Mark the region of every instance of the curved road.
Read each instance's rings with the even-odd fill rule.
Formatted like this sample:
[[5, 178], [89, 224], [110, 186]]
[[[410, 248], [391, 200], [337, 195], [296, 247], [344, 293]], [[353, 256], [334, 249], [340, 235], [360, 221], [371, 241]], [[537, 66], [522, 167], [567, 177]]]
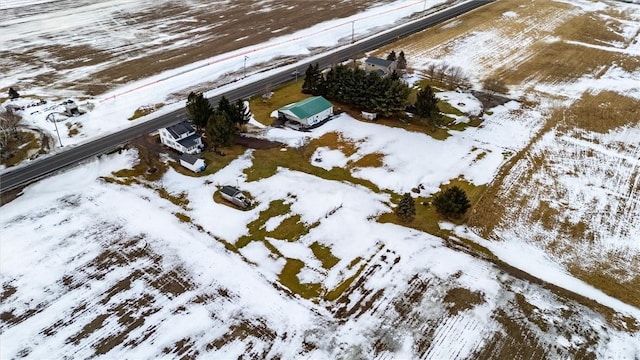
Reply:
[[[187, 118], [184, 108], [170, 113], [159, 116], [154, 119], [105, 136], [86, 143], [37, 160], [30, 164], [0, 173], [0, 193], [12, 190], [45, 177], [59, 170], [94, 156], [108, 152], [136, 137], [179, 122]], [[327, 55], [312, 62], [319, 63], [320, 68], [326, 68], [337, 62], [348, 60], [353, 54], [359, 54], [370, 51], [419, 31], [455, 17], [496, 0], [475, 0], [449, 8], [383, 34], [378, 35], [339, 50], [331, 52]], [[224, 94], [230, 101], [249, 97], [260, 93], [267, 85], [274, 86], [291, 81], [291, 70], [286, 70], [230, 91]], [[306, 69], [311, 62], [299, 63], [298, 68]], [[208, 99], [213, 105], [217, 104], [219, 96]]]

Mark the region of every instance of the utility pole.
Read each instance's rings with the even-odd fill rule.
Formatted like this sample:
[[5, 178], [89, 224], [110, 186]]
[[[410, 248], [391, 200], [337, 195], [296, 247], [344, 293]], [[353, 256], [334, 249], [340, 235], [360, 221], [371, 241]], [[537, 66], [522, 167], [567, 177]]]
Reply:
[[245, 55], [244, 58], [243, 74], [243, 78], [246, 78], [246, 62], [248, 58], [249, 57]]
[[354, 24], [355, 20], [353, 21], [352, 22], [352, 37], [351, 42], [353, 45], [354, 41]]
[[56, 132], [59, 140], [60, 146], [61, 147], [63, 147], [59, 133], [57, 125], [57, 123], [54, 116], [53, 117], [53, 113], [50, 113], [47, 117], [46, 119], [53, 122], [55, 127]]

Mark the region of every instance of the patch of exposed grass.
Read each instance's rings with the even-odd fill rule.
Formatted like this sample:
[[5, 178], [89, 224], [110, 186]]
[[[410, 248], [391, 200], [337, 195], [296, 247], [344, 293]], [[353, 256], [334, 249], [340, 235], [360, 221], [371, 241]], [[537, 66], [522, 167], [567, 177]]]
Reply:
[[159, 196], [169, 201], [175, 205], [180, 207], [186, 209], [189, 203], [189, 200], [185, 191], [177, 195], [173, 195], [169, 193], [166, 189], [160, 187], [155, 189]]
[[8, 135], [7, 141], [0, 154], [0, 164], [1, 164], [7, 167], [15, 166], [28, 158], [39, 150], [41, 146], [40, 142], [33, 133], [24, 131], [18, 131], [16, 136]]
[[340, 259], [335, 256], [331, 251], [330, 247], [323, 245], [316, 241], [310, 245], [311, 250], [317, 259], [321, 261], [322, 267], [328, 270], [334, 267], [340, 260]]
[[160, 159], [160, 155], [155, 151], [142, 146], [135, 146], [138, 152], [139, 163], [131, 169], [124, 169], [113, 172], [112, 174], [117, 177], [124, 178], [137, 178], [146, 180], [150, 182], [159, 180], [164, 174], [168, 168], [168, 165]]
[[[384, 223], [388, 222], [412, 228], [445, 238], [449, 236], [449, 232], [441, 229], [438, 224], [439, 221], [446, 220], [439, 214], [438, 214], [434, 206], [430, 205], [432, 198], [420, 197], [414, 198], [416, 205], [416, 217], [410, 222], [403, 222], [398, 219], [394, 212], [382, 214], [378, 219], [379, 222]], [[478, 201], [488, 186], [484, 185], [476, 186], [463, 178], [451, 179], [449, 184], [440, 186], [442, 190], [456, 185], [465, 191], [473, 207]], [[466, 221], [471, 210], [469, 210], [463, 218], [454, 222], [461, 224]], [[401, 196], [396, 194], [390, 199], [395, 203], [399, 203]], [[453, 221], [450, 219], [445, 219], [448, 221]]]
[[342, 181], [364, 186], [376, 192], [380, 192], [380, 189], [370, 181], [353, 177], [348, 169], [335, 167], [328, 171], [322, 168], [311, 165], [311, 157], [315, 151], [315, 148], [307, 145], [300, 148], [287, 148], [286, 152], [277, 148], [273, 149], [257, 150], [253, 151], [253, 165], [243, 171], [247, 176], [247, 182], [255, 181], [273, 176], [276, 172], [278, 167], [286, 167], [292, 170], [307, 173], [327, 180]]
[[175, 171], [183, 175], [193, 177], [198, 177], [207, 176], [215, 173], [225, 167], [234, 160], [238, 158], [248, 150], [240, 145], [233, 145], [224, 148], [222, 151], [224, 155], [211, 151], [205, 151], [198, 155], [204, 159], [206, 167], [204, 171], [196, 173], [182, 166], [177, 162], [171, 162], [170, 165]]
[[78, 134], [79, 134], [79, 129], [83, 128], [82, 127], [82, 123], [78, 122], [70, 123], [72, 122], [66, 122], [65, 125], [67, 127], [68, 131], [68, 135], [69, 137], [73, 137]]
[[448, 291], [443, 300], [444, 302], [449, 303], [448, 310], [451, 315], [456, 315], [460, 312], [466, 310], [471, 309], [475, 306], [481, 304], [485, 301], [483, 293], [477, 291], [473, 292], [466, 288], [453, 288]]
[[291, 204], [287, 203], [283, 200], [275, 200], [270, 202], [269, 206], [266, 210], [261, 211], [257, 219], [251, 222], [247, 225], [248, 235], [241, 236], [235, 244], [237, 248], [242, 248], [252, 241], [261, 241], [266, 239], [267, 232], [264, 226], [269, 219], [281, 215], [288, 214], [290, 211]]
[[440, 100], [436, 103], [438, 108], [441, 113], [454, 115], [461, 116], [465, 115], [463, 112], [453, 106], [448, 102], [444, 100]]
[[383, 162], [385, 155], [381, 153], [371, 153], [363, 156], [354, 162], [350, 162], [347, 164], [349, 168], [365, 168], [370, 167], [375, 168], [384, 167], [384, 162]]
[[322, 289], [320, 284], [316, 283], [307, 283], [305, 284], [301, 283], [297, 275], [305, 265], [303, 262], [297, 259], [286, 258], [286, 263], [282, 271], [279, 275], [279, 279], [280, 283], [290, 289], [293, 293], [297, 294], [306, 299], [317, 298], [320, 294]]
[[[330, 291], [329, 290], [323, 298], [328, 301], [333, 301], [337, 299], [347, 290], [354, 280], [358, 278], [367, 265], [363, 263], [354, 275], [346, 279], [337, 286], [337, 287]], [[352, 262], [356, 260], [362, 260], [359, 258], [355, 258]], [[358, 263], [359, 261], [355, 262]]]
[[293, 242], [297, 241], [298, 239], [309, 231], [309, 227], [301, 221], [301, 218], [299, 214], [294, 215], [286, 218], [272, 231], [267, 234], [267, 236], [277, 239]]
[[351, 141], [344, 139], [343, 135], [336, 132], [330, 132], [324, 134], [320, 137], [316, 139], [311, 140], [307, 146], [313, 148], [325, 147], [329, 148], [333, 150], [339, 150], [347, 157], [351, 156], [357, 152], [357, 148], [355, 143]]
[[191, 223], [192, 221], [192, 219], [187, 215], [183, 213], [179, 212], [177, 213], [175, 213], [175, 215], [181, 222], [186, 223]]
[[259, 122], [265, 125], [270, 125], [272, 122], [271, 113], [281, 107], [304, 99], [311, 96], [310, 95], [301, 93], [303, 81], [296, 82], [291, 82], [273, 90], [274, 96], [270, 99], [264, 102], [261, 96], [252, 97], [249, 102], [249, 107], [255, 119]]
[[150, 105], [142, 106], [135, 110], [133, 115], [127, 119], [131, 121], [132, 121], [158, 110], [164, 106], [164, 103], [158, 103], [154, 105]]

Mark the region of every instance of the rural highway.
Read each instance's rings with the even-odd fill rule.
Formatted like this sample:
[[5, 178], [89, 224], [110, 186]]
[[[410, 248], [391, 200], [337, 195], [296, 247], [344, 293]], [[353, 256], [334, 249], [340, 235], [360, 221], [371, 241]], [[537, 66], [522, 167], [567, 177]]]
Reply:
[[[0, 173], [0, 193], [12, 190], [36, 181], [60, 170], [90, 158], [110, 151], [136, 137], [179, 122], [186, 118], [185, 109], [181, 109], [130, 127], [124, 130], [98, 138], [93, 141], [66, 149], [55, 154], [37, 159], [29, 164], [6, 170]], [[330, 52], [325, 56], [312, 61], [299, 63], [297, 67], [303, 73], [311, 62], [318, 63], [323, 70], [333, 64], [347, 60], [355, 54], [360, 54], [373, 50], [419, 31], [455, 17], [496, 0], [475, 0], [449, 8], [383, 34], [376, 35], [339, 50]], [[289, 69], [229, 91], [224, 94], [230, 101], [247, 98], [260, 93], [268, 86], [273, 87], [292, 80], [292, 73]], [[208, 99], [214, 106], [218, 103], [219, 96]]]

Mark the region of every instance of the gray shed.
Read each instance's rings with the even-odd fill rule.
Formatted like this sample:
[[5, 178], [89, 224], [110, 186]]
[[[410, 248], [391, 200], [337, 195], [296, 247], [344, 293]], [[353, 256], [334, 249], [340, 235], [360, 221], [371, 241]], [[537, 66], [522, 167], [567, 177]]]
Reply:
[[232, 186], [225, 185], [220, 190], [222, 198], [243, 209], [248, 208], [251, 204], [250, 200], [246, 198], [244, 194], [238, 189]]

